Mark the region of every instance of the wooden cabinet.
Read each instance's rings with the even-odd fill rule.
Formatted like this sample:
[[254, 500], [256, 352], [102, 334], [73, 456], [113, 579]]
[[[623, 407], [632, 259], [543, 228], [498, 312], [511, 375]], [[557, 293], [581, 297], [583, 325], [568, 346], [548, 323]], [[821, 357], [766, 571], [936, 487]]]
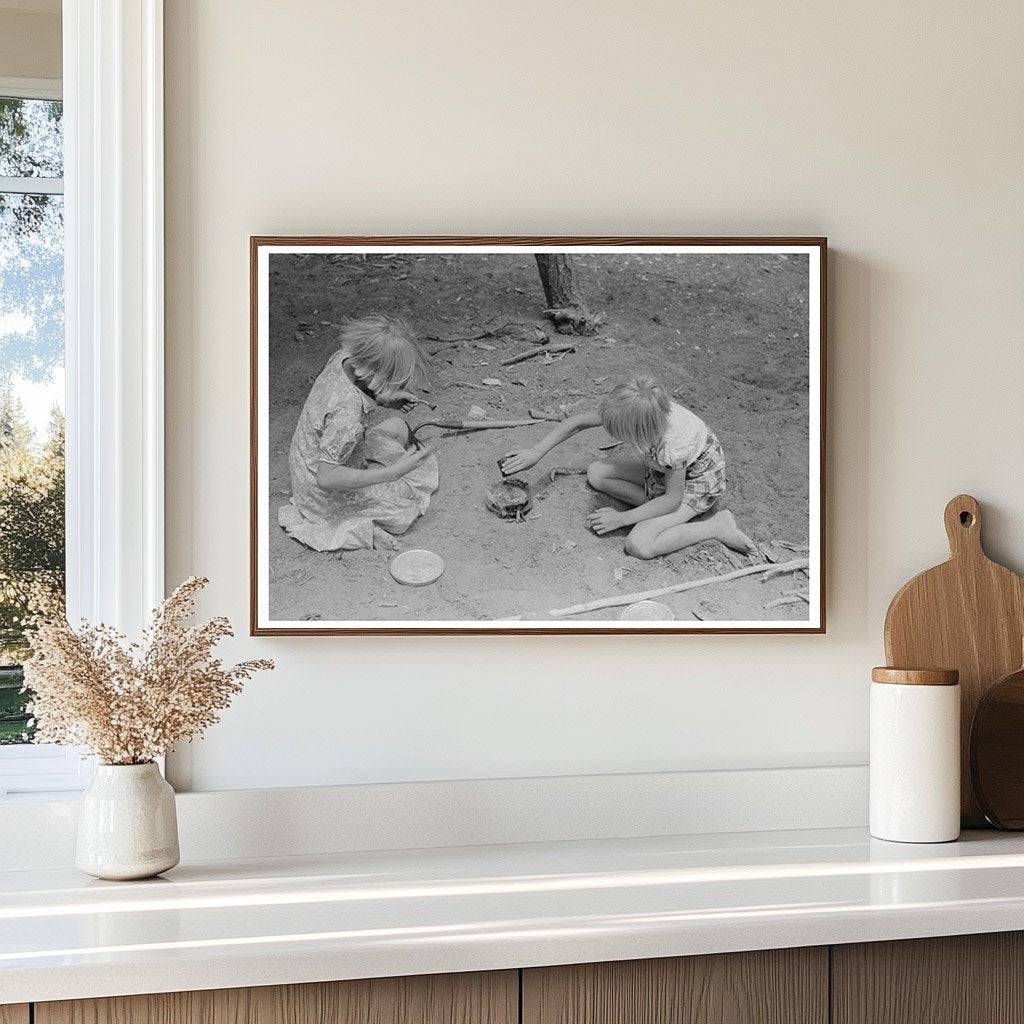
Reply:
[[996, 934], [739, 953], [488, 972], [112, 998], [35, 1004], [33, 1017], [26, 1006], [0, 1006], [0, 1024], [141, 1024], [695, 1024], [1024, 1024], [1024, 933]]
[[1024, 933], [995, 933], [991, 934], [832, 946], [832, 1024], [1024, 1024]]
[[514, 971], [491, 972], [223, 990], [45, 1003], [35, 1005], [34, 1024], [516, 1024], [518, 1017], [518, 972]]
[[524, 970], [522, 981], [522, 1024], [760, 1024], [825, 1024], [828, 1020], [828, 948], [816, 947]]

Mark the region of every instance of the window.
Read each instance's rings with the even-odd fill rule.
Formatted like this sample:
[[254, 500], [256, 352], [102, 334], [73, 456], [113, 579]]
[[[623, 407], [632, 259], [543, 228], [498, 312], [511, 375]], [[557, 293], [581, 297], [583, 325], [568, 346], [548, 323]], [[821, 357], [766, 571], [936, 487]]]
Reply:
[[[9, 420], [20, 411], [43, 431], [33, 430], [24, 460], [49, 458], [39, 485], [29, 489], [31, 553], [20, 566], [58, 597], [63, 588], [70, 619], [88, 618], [137, 636], [147, 615], [163, 595], [163, 298], [162, 1], [115, 4], [62, 0], [63, 83], [0, 79], [0, 99], [11, 114], [0, 142], [4, 162], [0, 170], [0, 326], [17, 330], [0, 330], [0, 371], [10, 383]], [[73, 750], [21, 742], [29, 726], [15, 683], [19, 655], [6, 658], [0, 681], [0, 717], [8, 742], [0, 744], [0, 799], [27, 799], [83, 787], [92, 767]], [[56, 470], [61, 420], [49, 434], [52, 400], [66, 394], [66, 464], [63, 476]], [[16, 649], [20, 633], [13, 613], [1, 648]], [[65, 534], [58, 530], [66, 492]]]
[[25, 748], [32, 735], [20, 665], [29, 652], [23, 625], [31, 614], [63, 607], [65, 580], [64, 349], [64, 253], [63, 112], [58, 83], [0, 82], [0, 793], [32, 778], [34, 784], [24, 788], [78, 786], [80, 773], [73, 765], [74, 753], [47, 746]]

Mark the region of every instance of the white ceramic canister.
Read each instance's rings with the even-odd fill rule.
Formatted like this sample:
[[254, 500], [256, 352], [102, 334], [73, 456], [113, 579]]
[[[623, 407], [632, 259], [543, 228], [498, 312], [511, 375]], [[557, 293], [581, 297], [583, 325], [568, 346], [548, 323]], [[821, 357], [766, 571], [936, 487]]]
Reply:
[[179, 860], [179, 849], [174, 791], [162, 776], [156, 763], [134, 765], [97, 765], [93, 782], [81, 797], [75, 865], [82, 871], [99, 878], [114, 880], [125, 880], [151, 877], [176, 865]]
[[956, 670], [875, 668], [872, 672], [870, 703], [870, 834], [877, 839], [910, 843], [935, 843], [956, 840], [960, 833], [960, 687]]

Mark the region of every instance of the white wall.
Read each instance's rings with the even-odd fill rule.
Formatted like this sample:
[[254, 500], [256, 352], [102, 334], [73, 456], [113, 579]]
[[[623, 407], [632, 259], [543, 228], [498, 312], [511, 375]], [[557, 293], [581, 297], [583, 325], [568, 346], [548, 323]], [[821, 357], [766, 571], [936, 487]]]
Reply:
[[530, 774], [859, 763], [866, 759], [866, 679], [881, 654], [881, 624], [889, 596], [911, 573], [946, 556], [941, 514], [947, 497], [968, 490], [984, 501], [990, 554], [1024, 567], [1024, 291], [1024, 64], [1024, 5], [923, 0], [692, 2], [410, 0], [285, 3], [272, 0], [167, 1], [168, 475], [168, 582], [198, 570], [214, 579], [206, 609], [227, 612], [243, 632], [247, 616], [247, 237], [252, 233], [396, 233], [827, 234], [832, 244], [828, 630], [826, 637], [238, 639], [230, 653], [276, 657], [279, 670], [250, 686], [222, 724], [193, 749], [193, 784], [199, 789]]

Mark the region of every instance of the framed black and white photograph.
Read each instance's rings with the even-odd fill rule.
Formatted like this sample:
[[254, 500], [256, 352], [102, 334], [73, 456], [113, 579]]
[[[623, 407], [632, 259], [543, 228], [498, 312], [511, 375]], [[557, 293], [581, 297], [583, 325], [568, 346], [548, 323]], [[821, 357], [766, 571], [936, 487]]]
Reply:
[[818, 238], [326, 238], [254, 237], [251, 241], [251, 629], [254, 635], [387, 633], [824, 632], [825, 240]]

